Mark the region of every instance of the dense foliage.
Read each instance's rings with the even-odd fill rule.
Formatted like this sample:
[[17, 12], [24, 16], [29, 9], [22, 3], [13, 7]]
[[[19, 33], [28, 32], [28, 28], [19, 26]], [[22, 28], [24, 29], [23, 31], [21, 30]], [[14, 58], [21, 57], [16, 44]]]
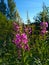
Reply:
[[[41, 18], [40, 21], [39, 25], [37, 22], [40, 20], [38, 20], [35, 24], [30, 24], [30, 20], [28, 18], [27, 22], [28, 20], [28, 24], [27, 25], [23, 24], [19, 25], [21, 24], [17, 23], [21, 21], [17, 19], [21, 18], [20, 17], [18, 12], [16, 13], [16, 17], [19, 17], [17, 18], [16, 19], [17, 22], [13, 21], [12, 16], [13, 18], [14, 13], [13, 15], [14, 11], [15, 5], [13, 1], [14, 0], [8, 0], [8, 4], [10, 11], [9, 9], [8, 15], [9, 13], [9, 17], [8, 17], [3, 13], [5, 12], [6, 14], [7, 12], [6, 13], [4, 8], [4, 10], [3, 12], [0, 7], [0, 11], [0, 65], [49, 65], [49, 31], [47, 30], [48, 26], [48, 20], [46, 19], [45, 21], [45, 16], [42, 20]], [[4, 1], [3, 4], [1, 2], [0, 6], [4, 4]], [[3, 1], [5, 0], [0, 0]], [[37, 24], [38, 24], [38, 26], [36, 25]]]
[[[13, 29], [11, 29], [11, 24], [9, 28], [9, 24], [8, 23], [11, 23], [6, 20], [6, 18], [0, 14], [2, 16], [1, 18], [1, 21], [2, 21], [2, 26], [1, 23], [0, 23], [1, 26], [0, 27], [2, 27], [3, 28], [2, 31], [1, 31], [1, 28], [0, 31], [1, 31], [0, 35], [3, 35], [1, 36], [2, 38], [0, 38], [0, 55], [1, 57], [0, 57], [0, 65], [4, 65], [5, 64], [5, 65], [48, 65], [49, 64], [49, 46], [48, 45], [49, 45], [49, 42], [47, 37], [49, 37], [47, 32], [45, 33], [46, 30], [45, 27], [48, 27], [48, 23], [47, 22], [44, 23], [43, 21], [40, 25], [40, 30], [39, 30], [39, 34], [37, 35], [37, 34], [34, 34], [34, 31], [36, 31], [37, 29], [33, 31], [33, 28], [32, 28], [33, 26], [32, 27], [28, 27], [28, 26], [27, 27], [24, 24], [23, 29], [21, 29], [22, 27], [18, 25], [16, 22], [13, 22]], [[12, 35], [14, 34], [13, 39], [11, 40], [11, 33], [14, 33]], [[40, 30], [43, 30], [42, 32], [43, 34], [40, 33], [41, 31]], [[3, 19], [5, 20], [5, 23], [3, 22]], [[8, 30], [8, 32], [5, 31], [5, 30]], [[5, 27], [7, 25], [7, 27]], [[11, 30], [13, 30], [12, 32]], [[2, 38], [4, 38], [3, 40]], [[45, 29], [45, 32], [44, 29]], [[2, 18], [3, 17], [3, 19]], [[9, 22], [7, 23], [7, 22]], [[3, 25], [3, 24], [5, 24]], [[41, 28], [43, 28], [41, 29]], [[23, 30], [23, 29], [25, 29]], [[44, 31], [44, 33], [43, 32]], [[2, 32], [4, 32], [2, 33]], [[5, 33], [3, 34], [3, 33]], [[3, 41], [5, 41], [3, 42]], [[3, 27], [4, 26], [4, 27]], [[3, 37], [2, 37], [3, 36]], [[7, 40], [8, 39], [8, 40]], [[7, 42], [6, 42], [7, 41]]]

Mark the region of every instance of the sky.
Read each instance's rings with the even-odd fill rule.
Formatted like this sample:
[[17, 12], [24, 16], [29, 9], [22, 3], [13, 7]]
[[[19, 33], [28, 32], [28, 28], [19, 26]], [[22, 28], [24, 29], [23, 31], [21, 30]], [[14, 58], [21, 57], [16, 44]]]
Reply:
[[33, 17], [37, 15], [41, 10], [42, 12], [42, 8], [43, 2], [47, 5], [45, 6], [49, 6], [49, 0], [15, 0], [16, 6], [21, 17], [24, 21], [26, 24], [27, 16], [27, 12], [28, 10], [28, 15], [31, 21], [33, 21]]
[[[36, 15], [42, 11], [42, 7], [43, 3], [44, 2], [46, 6], [49, 6], [49, 0], [14, 0], [14, 1], [16, 5], [16, 9], [17, 9], [19, 13], [21, 18], [22, 18], [23, 22], [26, 23], [27, 19], [27, 11], [28, 13], [29, 19], [30, 19], [32, 23], [34, 21], [34, 18], [33, 20], [34, 16], [38, 16]], [[8, 1], [6, 0], [5, 0], [6, 2]]]

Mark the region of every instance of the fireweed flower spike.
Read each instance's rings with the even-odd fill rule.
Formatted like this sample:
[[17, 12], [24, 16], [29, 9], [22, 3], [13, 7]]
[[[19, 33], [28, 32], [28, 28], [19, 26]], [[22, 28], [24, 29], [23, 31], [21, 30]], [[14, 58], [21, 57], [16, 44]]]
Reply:
[[29, 50], [28, 39], [26, 34], [24, 33], [23, 32], [20, 36], [20, 34], [16, 34], [16, 36], [15, 40], [12, 41], [16, 44], [17, 48], [21, 49], [19, 48], [21, 48], [25, 50]]
[[46, 22], [41, 22], [40, 24], [41, 30], [41, 34], [43, 34], [47, 33], [47, 29], [46, 28], [48, 27], [48, 23]]
[[24, 33], [21, 34], [21, 35], [23, 46], [22, 46], [24, 50], [28, 50], [29, 52], [30, 47], [29, 49], [28, 40], [27, 35]]
[[19, 26], [16, 22], [13, 22], [13, 29], [17, 32], [19, 32], [20, 27]]

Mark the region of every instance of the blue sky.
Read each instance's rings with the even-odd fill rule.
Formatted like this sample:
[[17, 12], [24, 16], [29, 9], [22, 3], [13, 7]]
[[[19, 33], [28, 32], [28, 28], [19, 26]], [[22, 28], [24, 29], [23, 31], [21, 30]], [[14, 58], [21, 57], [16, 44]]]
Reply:
[[29, 14], [29, 19], [30, 17], [31, 21], [33, 21], [33, 17], [37, 15], [41, 10], [42, 12], [42, 6], [43, 2], [47, 5], [45, 6], [49, 6], [49, 0], [15, 0], [16, 6], [22, 19], [26, 22], [27, 16], [27, 10]]
[[[33, 18], [35, 16], [41, 11], [42, 11], [42, 8], [43, 2], [47, 5], [45, 6], [49, 6], [49, 0], [14, 0], [16, 4], [16, 8], [18, 11], [21, 17], [26, 24], [27, 16], [27, 10], [28, 12], [29, 17], [32, 22], [34, 21]], [[6, 0], [5, 0], [6, 2], [8, 1]]]

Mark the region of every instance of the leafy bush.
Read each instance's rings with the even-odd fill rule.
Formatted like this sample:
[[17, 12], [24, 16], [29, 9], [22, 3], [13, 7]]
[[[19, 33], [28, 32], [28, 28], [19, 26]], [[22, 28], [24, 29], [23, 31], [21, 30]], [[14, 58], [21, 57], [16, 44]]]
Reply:
[[[34, 30], [31, 25], [31, 29], [30, 26], [28, 26], [26, 31], [26, 28], [24, 32], [24, 29], [23, 31], [24, 27], [22, 29], [22, 26], [17, 25], [19, 26], [16, 25], [15, 27], [16, 22], [13, 27], [13, 22], [8, 20], [7, 19], [1, 12], [0, 14], [0, 65], [49, 65], [49, 31], [48, 33], [40, 34], [40, 30], [36, 30], [38, 29]], [[19, 45], [20, 44], [22, 44], [21, 48], [17, 47], [17, 43], [18, 44], [17, 42], [18, 41], [18, 43], [20, 41]], [[28, 45], [28, 47], [23, 48], [25, 47], [24, 46], [25, 44], [29, 44]], [[20, 38], [16, 36], [18, 35], [16, 34], [20, 34]], [[17, 40], [17, 41], [15, 41], [14, 42], [13, 44], [12, 40], [13, 42], [13, 38], [15, 40]], [[37, 34], [33, 33], [35, 32], [39, 33]], [[29, 46], [29, 49], [30, 50], [24, 50], [27, 49], [28, 49]], [[13, 35], [14, 33], [14, 37]], [[14, 27], [16, 28], [13, 28]]]

